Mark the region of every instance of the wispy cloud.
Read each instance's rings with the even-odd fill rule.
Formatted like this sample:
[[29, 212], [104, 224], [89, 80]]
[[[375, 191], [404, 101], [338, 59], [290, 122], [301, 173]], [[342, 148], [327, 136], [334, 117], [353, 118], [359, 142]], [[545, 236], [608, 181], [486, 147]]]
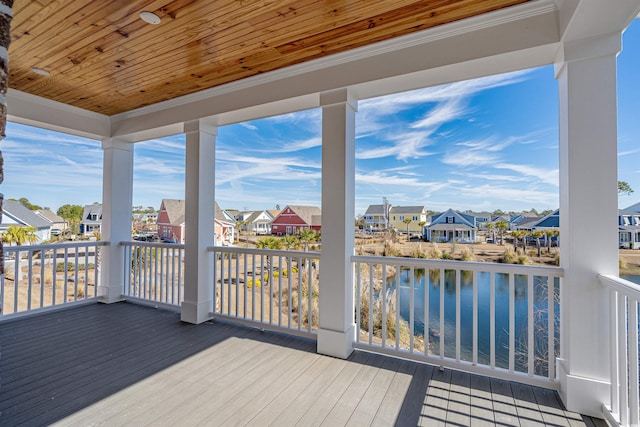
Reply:
[[555, 186], [559, 185], [559, 169], [547, 169], [524, 165], [508, 163], [501, 163], [494, 165], [494, 168], [511, 170], [526, 176], [532, 177], [544, 183]]

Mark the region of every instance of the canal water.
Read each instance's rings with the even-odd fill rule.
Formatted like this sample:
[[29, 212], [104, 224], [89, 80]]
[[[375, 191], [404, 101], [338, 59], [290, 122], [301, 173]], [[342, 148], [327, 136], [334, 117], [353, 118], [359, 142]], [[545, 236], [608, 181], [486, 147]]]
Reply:
[[[428, 292], [428, 310], [429, 316], [427, 328], [429, 339], [430, 352], [440, 354], [441, 337], [444, 341], [444, 349], [445, 357], [455, 358], [456, 324], [456, 270], [445, 270], [443, 313], [440, 308], [440, 270], [415, 269], [413, 297], [414, 305], [414, 323], [415, 335], [424, 336], [425, 326], [425, 292]], [[533, 298], [535, 335], [534, 350], [536, 375], [546, 375], [548, 355], [548, 334], [547, 277], [534, 277], [534, 293], [528, 296], [527, 276], [516, 275], [514, 288], [515, 348], [515, 367], [517, 371], [526, 372], [528, 347], [527, 339], [528, 317], [528, 300]], [[495, 274], [495, 330], [496, 366], [508, 369], [509, 353], [509, 283], [508, 274]], [[473, 272], [462, 270], [460, 284], [460, 324], [461, 360], [472, 361], [473, 355]], [[490, 361], [490, 273], [479, 272], [478, 280], [478, 363], [489, 365]], [[401, 270], [399, 278], [400, 306], [400, 317], [408, 323], [410, 319], [411, 270]], [[558, 352], [559, 300], [558, 278], [551, 288], [554, 299], [554, 325], [556, 340], [554, 351]], [[387, 280], [387, 289], [394, 292], [397, 278], [392, 277]], [[440, 333], [440, 320], [442, 314], [444, 321], [444, 333]]]

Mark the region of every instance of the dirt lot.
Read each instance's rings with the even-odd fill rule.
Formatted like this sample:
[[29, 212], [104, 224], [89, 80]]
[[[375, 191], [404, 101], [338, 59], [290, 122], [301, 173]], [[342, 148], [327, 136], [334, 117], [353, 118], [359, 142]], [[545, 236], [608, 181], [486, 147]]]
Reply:
[[[400, 256], [409, 257], [420, 252], [429, 253], [433, 250], [439, 251], [452, 259], [462, 260], [464, 252], [471, 252], [473, 261], [482, 262], [500, 262], [506, 250], [514, 250], [512, 242], [507, 242], [503, 245], [482, 243], [470, 244], [431, 243], [417, 240], [407, 241], [405, 235], [401, 235], [392, 243], [399, 250]], [[369, 255], [384, 255], [385, 237], [381, 235], [356, 234], [355, 249], [356, 254]], [[545, 247], [541, 247], [541, 254], [539, 258], [536, 246], [527, 246], [526, 251], [527, 263], [531, 265], [557, 265], [559, 253], [559, 248], [553, 247], [549, 250]], [[627, 275], [640, 275], [640, 250], [620, 249], [620, 274]], [[248, 236], [242, 235], [239, 246], [255, 247], [255, 241], [263, 236]], [[522, 247], [518, 250], [522, 254]]]

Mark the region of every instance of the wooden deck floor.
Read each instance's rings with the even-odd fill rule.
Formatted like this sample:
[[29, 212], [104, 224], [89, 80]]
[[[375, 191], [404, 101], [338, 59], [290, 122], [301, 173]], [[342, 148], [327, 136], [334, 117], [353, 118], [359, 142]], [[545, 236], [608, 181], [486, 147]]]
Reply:
[[0, 425], [170, 425], [278, 425], [315, 425], [338, 426], [346, 425], [557, 426], [605, 426], [604, 422], [564, 411], [555, 392], [537, 388], [430, 366], [364, 352], [355, 352], [348, 361], [317, 355], [314, 341], [217, 322], [195, 326], [181, 323], [177, 313], [124, 303], [110, 305], [94, 304], [0, 323]]

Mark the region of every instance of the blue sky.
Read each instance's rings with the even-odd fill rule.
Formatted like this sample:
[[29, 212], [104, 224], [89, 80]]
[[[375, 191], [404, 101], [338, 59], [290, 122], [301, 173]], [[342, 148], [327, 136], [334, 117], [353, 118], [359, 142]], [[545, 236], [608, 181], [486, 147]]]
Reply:
[[[362, 214], [369, 204], [380, 204], [384, 196], [394, 205], [422, 205], [431, 210], [457, 209], [517, 211], [555, 209], [558, 205], [558, 149], [557, 88], [552, 66], [539, 68], [430, 88], [358, 102], [356, 133], [356, 214]], [[321, 110], [315, 109], [220, 128], [216, 148], [216, 197], [223, 208], [248, 209], [271, 209], [289, 204], [321, 205]], [[2, 147], [5, 163], [5, 181], [0, 189], [7, 198], [26, 197], [33, 203], [55, 209], [66, 203], [85, 205], [101, 200], [102, 153], [99, 142], [10, 123]], [[620, 208], [640, 201], [640, 131], [637, 118], [640, 107], [640, 86], [636, 78], [640, 63], [640, 24], [637, 19], [623, 36], [624, 49], [618, 58], [619, 179], [628, 182], [636, 191], [633, 195], [620, 197]], [[159, 207], [162, 198], [184, 198], [184, 136], [177, 136], [139, 143], [135, 145], [133, 205]]]

